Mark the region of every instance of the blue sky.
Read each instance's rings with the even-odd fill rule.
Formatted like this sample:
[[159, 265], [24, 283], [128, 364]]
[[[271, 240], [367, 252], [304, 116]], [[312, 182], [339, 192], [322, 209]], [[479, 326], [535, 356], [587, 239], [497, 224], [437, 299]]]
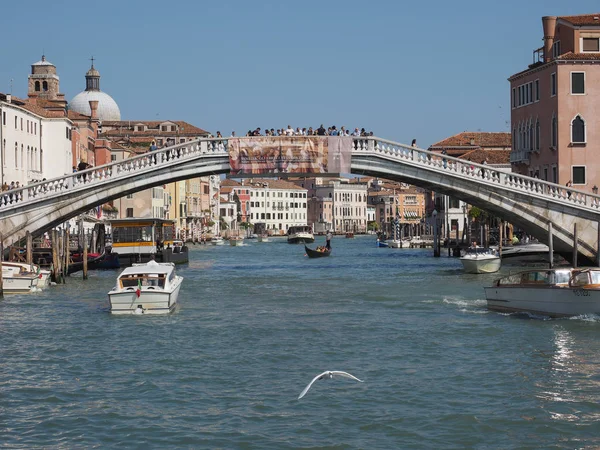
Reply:
[[183, 120], [212, 132], [244, 134], [248, 129], [330, 125], [365, 128], [384, 138], [409, 144], [414, 137], [422, 148], [461, 131], [507, 131], [510, 118], [508, 77], [532, 63], [532, 50], [542, 46], [542, 15], [570, 15], [600, 12], [598, 0], [568, 2], [564, 0], [442, 1], [415, 2], [393, 1], [246, 1], [97, 1], [32, 1], [3, 3], [0, 92], [12, 92], [15, 96], [26, 97], [29, 67], [44, 54], [57, 68], [63, 92], [69, 100], [85, 88], [85, 76], [92, 54], [101, 77], [101, 89], [117, 100], [124, 120]]

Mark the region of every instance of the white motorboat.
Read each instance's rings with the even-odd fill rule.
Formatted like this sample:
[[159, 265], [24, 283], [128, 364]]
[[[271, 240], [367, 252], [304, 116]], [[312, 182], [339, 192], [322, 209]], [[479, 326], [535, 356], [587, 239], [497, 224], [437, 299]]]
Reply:
[[387, 240], [386, 242], [390, 248], [402, 248], [403, 244], [401, 240], [393, 239], [389, 239], [391, 240]]
[[229, 238], [229, 242], [230, 246], [242, 246], [244, 243], [244, 239], [240, 236], [233, 236]]
[[565, 317], [589, 314], [600, 315], [600, 268], [558, 268], [549, 269], [530, 270], [506, 276], [495, 281], [493, 286], [485, 288], [487, 306], [489, 310], [506, 313], [525, 312], [553, 317]]
[[262, 234], [257, 236], [259, 237], [257, 238], [258, 242], [269, 242], [269, 238], [268, 234]]
[[41, 269], [39, 265], [35, 264], [29, 264], [22, 262], [3, 261], [1, 265], [8, 267], [21, 267], [20, 273], [28, 273], [34, 275], [38, 275], [39, 280], [36, 287], [40, 289], [47, 288], [50, 284], [50, 277], [51, 273], [49, 270]]
[[288, 235], [287, 239], [288, 243], [292, 244], [305, 243], [313, 243], [315, 240], [314, 235], [312, 231], [312, 227], [307, 225], [303, 225], [301, 226], [293, 226], [289, 227], [287, 235]]
[[160, 263], [152, 260], [145, 264], [136, 264], [123, 270], [118, 277], [116, 286], [108, 292], [111, 314], [162, 314], [172, 312], [176, 305], [183, 278], [175, 274], [175, 265], [171, 263]]
[[223, 238], [219, 236], [214, 236], [216, 237], [212, 237], [210, 241], [212, 245], [223, 245], [224, 243], [224, 242]]
[[491, 273], [497, 272], [501, 266], [501, 259], [497, 251], [484, 247], [474, 246], [467, 249], [465, 253], [460, 259], [466, 273], [474, 274]]
[[6, 266], [3, 261], [2, 268], [2, 288], [4, 293], [27, 293], [36, 291], [40, 278], [39, 274], [30, 272], [18, 266]]
[[[529, 264], [547, 264], [549, 260], [549, 247], [545, 244], [537, 242], [534, 243], [522, 244], [511, 246], [503, 247], [501, 256], [504, 264], [526, 265]], [[554, 264], [561, 264], [564, 260], [559, 254], [555, 253], [553, 254]]]

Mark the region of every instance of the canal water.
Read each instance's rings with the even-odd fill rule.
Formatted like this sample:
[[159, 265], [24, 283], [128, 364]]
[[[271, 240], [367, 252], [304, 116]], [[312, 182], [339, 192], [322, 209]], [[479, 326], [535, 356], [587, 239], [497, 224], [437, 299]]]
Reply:
[[[373, 236], [352, 239], [334, 238], [331, 258], [307, 259], [302, 246], [288, 244], [282, 239], [236, 247], [191, 246], [190, 263], [177, 269], [184, 278], [177, 311], [169, 316], [113, 316], [108, 313], [107, 293], [113, 285], [118, 271], [92, 272], [86, 282], [79, 273], [39, 294], [5, 296], [0, 302], [0, 448], [83, 448], [330, 449], [597, 448], [600, 444], [600, 317], [552, 320], [487, 312], [483, 288], [499, 275], [464, 275], [458, 258], [433, 258], [431, 249], [377, 249]], [[365, 383], [342, 378], [316, 382], [301, 401], [296, 398], [314, 376], [326, 370], [348, 371]]]

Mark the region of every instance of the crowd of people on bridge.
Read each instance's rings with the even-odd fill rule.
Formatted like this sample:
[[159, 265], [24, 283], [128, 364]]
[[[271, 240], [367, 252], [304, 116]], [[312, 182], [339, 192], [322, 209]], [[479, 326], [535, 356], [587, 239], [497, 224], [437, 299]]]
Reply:
[[[295, 129], [290, 125], [285, 128], [278, 129], [270, 128], [266, 128], [264, 131], [259, 127], [253, 130], [248, 130], [245, 135], [246, 137], [257, 136], [351, 136], [356, 137], [361, 136], [365, 137], [374, 136], [373, 131], [368, 131], [364, 128], [359, 129], [357, 126], [353, 132], [343, 126], [338, 129], [335, 124], [326, 128], [321, 123], [320, 127], [313, 129], [313, 127], [304, 128], [296, 127]], [[217, 131], [216, 137], [219, 138], [223, 137], [220, 131]], [[235, 131], [232, 131], [230, 137], [236, 137]]]

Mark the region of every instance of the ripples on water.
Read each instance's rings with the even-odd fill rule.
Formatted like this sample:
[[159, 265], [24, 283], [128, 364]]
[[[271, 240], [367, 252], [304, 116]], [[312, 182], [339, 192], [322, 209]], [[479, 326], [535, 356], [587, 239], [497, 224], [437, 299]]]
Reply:
[[[117, 272], [93, 272], [86, 282], [75, 275], [64, 285], [31, 295], [11, 295], [0, 301], [0, 446], [8, 448], [244, 448], [248, 449], [323, 448], [596, 448], [599, 444], [598, 422], [600, 411], [598, 317], [555, 320], [487, 313], [483, 288], [498, 275], [465, 275], [457, 258], [431, 258], [431, 250], [376, 248], [371, 237], [335, 238], [332, 257], [313, 260], [305, 258], [302, 246], [287, 245], [284, 240], [241, 247], [192, 246], [191, 262], [177, 270], [185, 278], [176, 313], [161, 317], [138, 316], [114, 317], [108, 314], [107, 292], [114, 284]], [[315, 375], [325, 370], [345, 370], [366, 381], [362, 384], [344, 379], [318, 381], [300, 402], [296, 397]]]

